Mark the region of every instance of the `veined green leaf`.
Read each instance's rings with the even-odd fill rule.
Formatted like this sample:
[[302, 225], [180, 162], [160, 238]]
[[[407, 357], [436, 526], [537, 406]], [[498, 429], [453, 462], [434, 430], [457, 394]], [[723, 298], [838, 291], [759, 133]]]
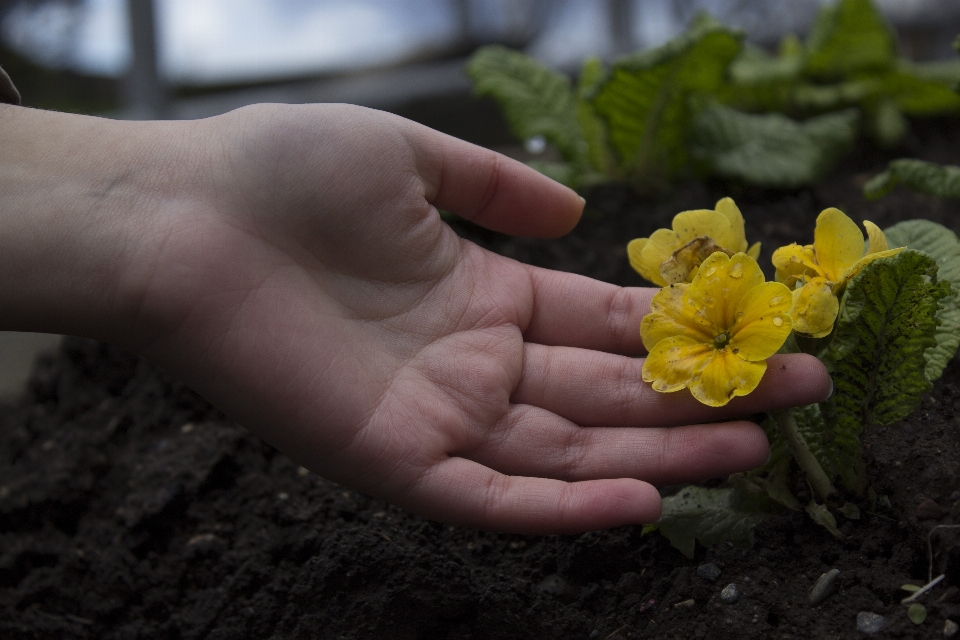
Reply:
[[748, 44], [744, 46], [741, 54], [732, 61], [729, 70], [730, 79], [736, 84], [749, 85], [758, 85], [776, 82], [790, 82], [798, 80], [801, 76], [804, 65], [804, 59], [802, 45], [794, 38], [790, 46], [782, 44], [779, 56], [772, 56], [761, 48]]
[[960, 198], [960, 166], [942, 165], [914, 159], [897, 159], [889, 164], [887, 170], [871, 179], [864, 187], [864, 195], [871, 200], [887, 195], [899, 182], [914, 190], [941, 197]]
[[840, 0], [835, 6], [822, 8], [807, 43], [808, 54], [806, 73], [813, 77], [821, 79], [841, 79], [857, 73], [887, 70], [895, 61], [897, 54], [894, 34], [882, 16], [870, 0]]
[[773, 514], [766, 511], [749, 510], [738, 504], [734, 488], [708, 489], [689, 485], [675, 495], [663, 499], [662, 517], [658, 526], [661, 533], [670, 540], [671, 544], [689, 558], [693, 557], [696, 539], [705, 545], [726, 541], [741, 546], [750, 546], [753, 542], [753, 531], [756, 524]]
[[835, 537], [841, 540], [845, 540], [845, 536], [838, 529], [835, 517], [825, 505], [821, 505], [812, 501], [805, 509], [808, 515], [816, 522], [825, 528]]
[[960, 285], [960, 241], [955, 233], [943, 226], [928, 220], [916, 219], [899, 223], [883, 231], [892, 247], [904, 246], [927, 253], [935, 260], [938, 266], [938, 279], [949, 281], [953, 287], [951, 293], [943, 298], [937, 316], [940, 323], [936, 330], [936, 344], [925, 352], [926, 363], [925, 376], [929, 382], [933, 382], [940, 378], [945, 367], [954, 356], [960, 346]]
[[[932, 386], [925, 376], [925, 352], [936, 343], [937, 312], [940, 300], [951, 292], [949, 281], [937, 281], [937, 266], [934, 259], [918, 251], [906, 249], [893, 256], [876, 260], [868, 265], [848, 283], [837, 320], [833, 339], [824, 361], [835, 385], [835, 395], [820, 406], [833, 443], [843, 460], [841, 469], [860, 460], [859, 434], [865, 426], [890, 424], [908, 415]], [[863, 486], [847, 486], [860, 492]]]
[[714, 173], [722, 176], [740, 178], [757, 185], [775, 187], [794, 187], [814, 183], [855, 140], [859, 115], [855, 109], [816, 117], [800, 123], [779, 114], [756, 115], [744, 113], [715, 104], [699, 112], [695, 121], [691, 144], [692, 155], [710, 165]]
[[614, 65], [608, 80], [598, 89], [592, 101], [597, 113], [606, 121], [611, 143], [618, 155], [622, 172], [638, 181], [656, 184], [668, 181], [684, 170], [688, 162], [686, 139], [693, 116], [689, 98], [694, 93], [711, 93], [722, 84], [727, 66], [740, 50], [740, 37], [709, 18], [701, 18], [684, 34], [659, 48], [623, 58]]
[[469, 60], [466, 70], [474, 81], [476, 94], [492, 96], [499, 103], [514, 135], [523, 140], [539, 135], [555, 146], [565, 161], [576, 166], [586, 166], [588, 147], [578, 120], [577, 101], [568, 78], [562, 74], [549, 68], [527, 55], [499, 46], [490, 46], [479, 49]]

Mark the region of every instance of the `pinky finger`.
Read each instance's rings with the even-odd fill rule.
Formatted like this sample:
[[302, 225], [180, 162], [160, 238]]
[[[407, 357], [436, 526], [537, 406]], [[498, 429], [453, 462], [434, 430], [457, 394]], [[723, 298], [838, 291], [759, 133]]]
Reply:
[[401, 505], [426, 517], [453, 524], [503, 532], [543, 535], [577, 533], [632, 524], [644, 524], [658, 521], [661, 511], [661, 500], [658, 490], [646, 482], [629, 478], [566, 482], [552, 479], [503, 475], [475, 462], [462, 458], [450, 458], [431, 467], [409, 491], [397, 500]]

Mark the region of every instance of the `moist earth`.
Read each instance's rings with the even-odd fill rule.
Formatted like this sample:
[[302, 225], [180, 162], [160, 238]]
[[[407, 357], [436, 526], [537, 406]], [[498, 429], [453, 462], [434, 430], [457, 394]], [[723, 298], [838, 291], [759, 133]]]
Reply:
[[[864, 502], [857, 520], [838, 516], [842, 542], [801, 513], [788, 513], [758, 525], [754, 547], [698, 546], [693, 560], [682, 555], [661, 536], [634, 526], [570, 536], [527, 536], [490, 533], [432, 522], [309, 473], [223, 416], [183, 384], [150, 363], [101, 343], [68, 338], [59, 351], [40, 359], [24, 396], [0, 407], [0, 638], [25, 638], [264, 638], [377, 639], [838, 638], [868, 637], [856, 627], [861, 611], [884, 616], [875, 638], [941, 638], [946, 620], [960, 621], [960, 532], [936, 526], [960, 523], [960, 362], [956, 358], [913, 416], [891, 426], [866, 430], [863, 443], [876, 503]], [[960, 232], [960, 203], [899, 190], [878, 202], [865, 202], [859, 189], [893, 157], [907, 155], [956, 164], [960, 159], [960, 131], [952, 120], [917, 121], [905, 145], [892, 154], [864, 143], [815, 188], [789, 191], [759, 190], [721, 181], [691, 181], [661, 198], [641, 197], [620, 186], [591, 191], [584, 220], [570, 236], [554, 241], [511, 239], [456, 221], [450, 223], [465, 237], [511, 258], [627, 286], [644, 285], [626, 262], [625, 242], [667, 225], [680, 210], [709, 207], [722, 196], [732, 195], [745, 213], [748, 239], [763, 241], [762, 265], [775, 247], [794, 241], [809, 242], [819, 210], [835, 205], [857, 220], [869, 219], [884, 227], [906, 218], [928, 218]], [[929, 615], [920, 626], [908, 620], [902, 583], [924, 584], [929, 574], [947, 577], [921, 599]], [[840, 570], [833, 592], [817, 607], [807, 602], [813, 584], [830, 569]], [[732, 583], [739, 597], [721, 597]]]

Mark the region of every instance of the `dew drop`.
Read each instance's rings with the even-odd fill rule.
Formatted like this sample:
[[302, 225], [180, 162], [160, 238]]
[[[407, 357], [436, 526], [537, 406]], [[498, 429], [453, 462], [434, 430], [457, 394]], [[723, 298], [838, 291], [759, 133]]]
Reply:
[[771, 298], [769, 302], [769, 304], [771, 307], [779, 305], [783, 301], [783, 297], [781, 296], [774, 296], [776, 297]]
[[731, 267], [728, 273], [729, 276], [733, 278], [738, 278], [742, 277], [743, 271], [743, 264], [738, 262]]
[[736, 320], [740, 321], [739, 320], [744, 316], [744, 312], [742, 311], [738, 311], [735, 316]]
[[717, 270], [717, 266], [714, 266], [709, 269], [704, 275], [707, 277], [709, 277], [715, 274]]
[[775, 326], [779, 327], [783, 325], [783, 321], [781, 317], [780, 316], [777, 316], [773, 317], [772, 321], [774, 325]]

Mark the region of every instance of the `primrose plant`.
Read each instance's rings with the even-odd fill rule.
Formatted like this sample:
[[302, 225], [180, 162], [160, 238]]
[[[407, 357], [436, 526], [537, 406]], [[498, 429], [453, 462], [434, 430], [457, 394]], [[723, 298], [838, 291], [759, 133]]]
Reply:
[[[661, 288], [651, 301], [651, 312], [641, 321], [640, 334], [649, 353], [643, 365], [643, 379], [659, 392], [688, 392], [705, 405], [721, 406], [756, 389], [767, 368], [767, 359], [775, 353], [806, 352], [821, 358], [832, 376], [836, 392], [824, 403], [772, 413], [763, 424], [771, 444], [771, 459], [764, 467], [730, 477], [727, 488], [687, 487], [664, 501], [663, 519], [647, 530], [659, 529], [679, 550], [692, 557], [696, 539], [707, 545], [723, 540], [750, 545], [757, 522], [788, 509], [803, 510], [837, 537], [843, 537], [837, 526], [835, 511], [851, 519], [859, 518], [859, 504], [871, 504], [877, 497], [867, 485], [859, 438], [864, 428], [888, 425], [907, 416], [930, 389], [960, 345], [960, 298], [952, 283], [960, 283], [960, 241], [950, 230], [927, 220], [905, 221], [885, 230], [865, 221], [866, 238], [856, 223], [836, 208], [825, 209], [818, 217], [812, 244], [782, 246], [774, 252], [775, 282], [767, 282], [756, 260], [760, 245], [747, 246], [741, 212], [730, 198], [723, 198], [713, 210], [686, 211], [675, 216], [672, 227], [630, 242], [627, 252], [634, 270]], [[804, 505], [798, 496], [811, 495]]]

